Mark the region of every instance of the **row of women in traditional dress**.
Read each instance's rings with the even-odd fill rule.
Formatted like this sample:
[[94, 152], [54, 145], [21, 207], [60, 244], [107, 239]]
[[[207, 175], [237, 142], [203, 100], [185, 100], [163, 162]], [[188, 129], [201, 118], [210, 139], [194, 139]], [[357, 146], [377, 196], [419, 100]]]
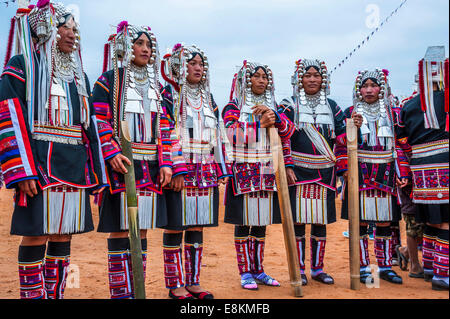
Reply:
[[[8, 57], [0, 81], [0, 157], [5, 187], [15, 189], [11, 234], [23, 236], [18, 255], [21, 298], [62, 298], [70, 260], [71, 235], [94, 230], [89, 195], [96, 194], [100, 210], [98, 232], [108, 233], [108, 277], [111, 298], [134, 298], [125, 179], [128, 166], [133, 165], [137, 196], [144, 273], [146, 273], [147, 230], [163, 228], [164, 281], [171, 298], [212, 299], [214, 294], [200, 286], [203, 246], [203, 228], [219, 226], [219, 183], [225, 184], [225, 222], [235, 225], [234, 241], [241, 287], [254, 291], [259, 285], [280, 286], [279, 281], [267, 274], [263, 266], [266, 226], [281, 222], [268, 129], [276, 129], [280, 137], [290, 190], [290, 198], [303, 285], [309, 283], [305, 271], [305, 224], [311, 224], [311, 278], [325, 284], [334, 284], [332, 276], [324, 272], [326, 225], [336, 221], [335, 192], [336, 177], [347, 173], [345, 118], [352, 118], [359, 128], [358, 145], [359, 154], [361, 282], [372, 281], [367, 240], [367, 222], [376, 222], [375, 254], [381, 279], [401, 284], [402, 278], [392, 270], [392, 240], [389, 225], [400, 218], [397, 188], [413, 182], [415, 202], [421, 207], [421, 218], [430, 224], [424, 244], [424, 260], [430, 264], [433, 288], [448, 290], [448, 164], [443, 158], [448, 155], [448, 60], [436, 56], [422, 60], [425, 87], [401, 108], [393, 103], [386, 70], [360, 71], [354, 85], [354, 105], [343, 112], [329, 97], [329, 81], [326, 63], [316, 59], [296, 60], [293, 78], [293, 95], [277, 105], [274, 95], [274, 77], [268, 65], [246, 61], [234, 76], [229, 102], [220, 113], [211, 93], [208, 55], [195, 45], [176, 44], [170, 53], [160, 57], [156, 38], [151, 29], [121, 22], [105, 46], [103, 73], [94, 84], [92, 92], [81, 61], [79, 25], [63, 5], [40, 0], [37, 5], [19, 9], [15, 19], [16, 33], [11, 32], [9, 50], [15, 37], [18, 55]], [[131, 138], [132, 160], [123, 155], [120, 137], [125, 134]], [[348, 197], [344, 194], [342, 217], [347, 218]], [[160, 72], [167, 85], [160, 84]]]

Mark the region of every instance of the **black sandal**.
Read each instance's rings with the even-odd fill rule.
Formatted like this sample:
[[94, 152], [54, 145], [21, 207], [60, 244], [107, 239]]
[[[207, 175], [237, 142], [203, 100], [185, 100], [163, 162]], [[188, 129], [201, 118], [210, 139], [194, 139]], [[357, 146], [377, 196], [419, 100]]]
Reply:
[[379, 274], [381, 279], [388, 281], [392, 283], [398, 284], [402, 284], [402, 278], [396, 274], [394, 270], [389, 269], [389, 270], [380, 271]]
[[372, 276], [372, 273], [368, 271], [364, 271], [360, 272], [360, 282], [367, 285], [368, 281], [372, 284], [374, 283], [374, 280]]
[[399, 268], [404, 271], [405, 271], [408, 269], [408, 265], [409, 261], [407, 257], [403, 254], [401, 253], [400, 248], [402, 246], [398, 245], [395, 248], [395, 250], [397, 254], [398, 258]]
[[334, 280], [331, 276], [324, 272], [321, 272], [319, 275], [315, 276], [310, 276], [315, 280], [321, 282], [325, 284], [334, 284]]

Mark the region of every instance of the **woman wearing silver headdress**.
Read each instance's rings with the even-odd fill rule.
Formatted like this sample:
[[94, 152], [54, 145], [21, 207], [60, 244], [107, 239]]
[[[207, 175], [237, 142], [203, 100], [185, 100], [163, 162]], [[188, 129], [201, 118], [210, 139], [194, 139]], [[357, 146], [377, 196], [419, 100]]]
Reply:
[[10, 233], [23, 236], [18, 255], [21, 298], [63, 298], [70, 257], [71, 235], [91, 231], [93, 227], [89, 197], [90, 191], [107, 184], [103, 162], [93, 109], [89, 101], [89, 84], [82, 67], [79, 40], [79, 27], [71, 13], [61, 4], [47, 1], [39, 1], [35, 7], [20, 8], [16, 17], [17, 31], [16, 37], [19, 55], [12, 57], [3, 72], [0, 84], [0, 157], [6, 188], [16, 188], [15, 205]]
[[266, 65], [244, 61], [242, 68], [234, 77], [231, 94], [231, 100], [223, 109], [222, 114], [228, 137], [233, 146], [231, 157], [232, 163], [231, 167], [232, 177], [227, 185], [226, 192], [225, 222], [236, 225], [234, 238], [239, 272], [241, 277], [241, 286], [245, 289], [257, 289], [257, 282], [272, 286], [279, 286], [278, 281], [265, 273], [263, 266], [266, 226], [272, 224], [281, 223], [281, 219], [276, 189], [275, 178], [269, 139], [267, 129], [275, 126], [282, 140], [283, 152], [285, 156], [285, 162], [289, 163], [289, 139], [293, 131], [293, 125], [284, 114], [277, 114], [277, 105], [274, 98], [274, 88], [272, 72]]
[[[203, 227], [218, 227], [219, 192], [218, 187], [219, 181], [226, 181], [227, 176], [225, 167], [221, 163], [220, 156], [222, 147], [217, 107], [210, 92], [209, 81], [208, 60], [203, 51], [194, 45], [190, 46], [176, 44], [171, 53], [165, 55], [162, 66], [162, 75], [169, 84], [166, 88], [164, 94], [165, 100], [172, 105], [168, 107], [174, 122], [175, 130], [181, 144], [173, 148], [175, 162], [186, 163], [187, 175], [174, 174], [171, 190], [167, 190], [166, 194], [168, 213], [168, 222], [164, 229], [163, 246], [165, 283], [169, 291], [169, 296], [174, 299], [196, 298], [201, 299], [212, 299], [214, 295], [200, 287], [200, 275], [203, 252]], [[184, 232], [184, 273], [182, 262], [182, 248], [183, 230]]]
[[303, 59], [296, 62], [296, 69], [292, 78], [293, 89], [293, 96], [284, 100], [280, 103], [280, 108], [294, 124], [296, 129], [291, 138], [291, 145], [293, 165], [289, 166], [286, 171], [290, 190], [290, 196], [300, 263], [302, 282], [303, 286], [307, 284], [307, 278], [304, 272], [305, 268], [305, 224], [312, 224], [310, 242], [311, 250], [311, 278], [326, 284], [334, 284], [334, 279], [323, 271], [326, 240], [326, 225], [336, 221], [335, 196], [335, 165], [336, 159], [333, 151], [337, 135], [345, 134], [344, 114], [335, 101], [326, 97], [329, 86], [328, 72], [324, 61]]
[[[407, 184], [410, 177], [410, 172], [406, 157], [397, 140], [394, 129], [397, 124], [397, 115], [388, 83], [388, 71], [377, 69], [373, 71], [363, 71], [358, 74], [354, 88], [353, 97], [354, 105], [343, 112], [347, 118], [353, 117], [356, 125], [360, 127], [358, 134], [359, 187], [360, 195], [360, 248], [361, 252], [360, 269], [360, 279], [362, 283], [373, 281], [369, 266], [370, 265], [368, 247], [367, 226], [369, 221], [376, 222], [375, 241], [375, 253], [381, 278], [393, 283], [401, 284], [403, 279], [392, 270], [392, 235], [390, 223], [399, 221], [401, 217], [400, 207], [397, 203], [397, 178], [403, 187]], [[338, 142], [335, 152], [337, 159], [337, 174], [343, 174], [345, 179], [347, 174], [347, 161], [346, 138], [341, 138]], [[348, 219], [348, 190], [345, 189], [342, 207], [342, 218]]]
[[132, 278], [130, 243], [128, 235], [128, 221], [124, 174], [128, 172], [123, 163], [131, 164], [128, 158], [121, 154], [120, 140], [122, 120], [127, 122], [132, 145], [133, 160], [137, 193], [144, 273], [146, 268], [147, 230], [165, 225], [167, 221], [165, 198], [162, 189], [170, 183], [174, 167], [171, 158], [171, 143], [170, 124], [160, 91], [162, 87], [159, 82], [159, 52], [156, 38], [149, 27], [138, 27], [123, 21], [118, 26], [116, 35], [110, 38], [107, 47], [111, 53], [105, 56], [111, 60], [103, 65], [110, 65], [112, 69], [103, 73], [95, 84], [92, 98], [98, 122], [98, 130], [101, 137], [101, 145], [106, 164], [110, 186], [109, 190], [102, 194], [100, 202], [100, 217], [98, 231], [111, 233], [108, 239], [108, 257], [109, 285], [111, 298], [134, 298]]

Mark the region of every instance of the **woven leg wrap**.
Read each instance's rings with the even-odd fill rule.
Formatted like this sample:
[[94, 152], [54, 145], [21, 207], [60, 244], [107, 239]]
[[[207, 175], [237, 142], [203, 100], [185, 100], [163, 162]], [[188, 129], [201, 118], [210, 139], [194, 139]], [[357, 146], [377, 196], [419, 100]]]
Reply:
[[63, 299], [70, 262], [70, 241], [66, 242], [48, 242], [47, 254], [46, 254], [44, 271], [45, 285], [46, 292], [49, 299]]
[[[147, 254], [147, 239], [145, 238], [141, 240], [142, 261], [143, 263], [143, 278], [145, 283], [146, 274]], [[133, 274], [132, 259], [131, 250], [129, 249], [127, 254], [128, 268], [130, 273], [129, 274], [131, 285], [131, 298], [135, 299], [134, 290]]]
[[361, 236], [359, 241], [360, 251], [360, 267], [363, 268], [364, 268], [370, 265], [369, 251], [368, 248], [368, 236], [366, 235], [361, 238]]
[[376, 226], [375, 245], [375, 254], [377, 261], [379, 267], [386, 268], [392, 268], [392, 240], [391, 231], [390, 227], [382, 227]]
[[110, 238], [108, 241], [108, 276], [111, 299], [119, 299], [132, 298], [132, 282], [131, 273], [132, 273], [128, 259], [129, 251], [129, 238]]
[[234, 239], [236, 252], [237, 262], [240, 276], [241, 275], [245, 273], [249, 273], [251, 271], [250, 267], [250, 263], [249, 242], [248, 237], [242, 238], [236, 237]]
[[426, 225], [424, 231], [423, 237], [422, 256], [423, 266], [424, 272], [429, 274], [433, 273], [434, 266], [433, 268], [435, 249], [435, 245], [437, 237], [436, 236], [437, 229], [433, 227]]
[[316, 275], [322, 271], [323, 270], [324, 262], [323, 264], [325, 253], [326, 240], [325, 238], [321, 238], [311, 237], [310, 240], [311, 263], [311, 271]]
[[20, 287], [20, 299], [46, 299], [47, 297], [44, 285], [44, 269], [43, 260], [45, 255], [46, 245], [39, 246], [19, 246], [18, 267]]
[[304, 236], [302, 237], [296, 237], [296, 241], [297, 251], [299, 258], [300, 268], [301, 274], [304, 274], [305, 268], [305, 238]]
[[181, 287], [184, 287], [185, 283], [183, 268], [182, 253], [181, 245], [182, 237], [182, 233], [172, 234], [167, 234], [165, 233], [163, 237], [163, 247], [164, 269], [165, 284], [167, 289], [173, 289]]
[[203, 232], [195, 231], [185, 231], [185, 244], [184, 248], [185, 264], [185, 270], [186, 286], [196, 285], [200, 285], [200, 275], [201, 267], [203, 252]]
[[434, 272], [434, 276], [445, 278], [449, 278], [449, 231], [447, 230], [440, 229], [435, 243], [435, 249], [433, 267]]

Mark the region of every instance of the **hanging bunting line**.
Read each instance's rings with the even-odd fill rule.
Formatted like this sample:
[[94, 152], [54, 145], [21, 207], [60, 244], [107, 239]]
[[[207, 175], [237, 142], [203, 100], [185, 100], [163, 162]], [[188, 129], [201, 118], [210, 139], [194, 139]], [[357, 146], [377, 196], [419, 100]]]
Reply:
[[8, 1], [0, 1], [6, 5], [7, 8], [10, 2], [11, 4], [11, 2], [14, 3], [17, 1], [15, 0], [12, 0]]
[[379, 26], [374, 29], [371, 33], [358, 44], [358, 46], [353, 49], [350, 53], [346, 55], [344, 59], [343, 59], [330, 71], [330, 75], [339, 67], [340, 67], [359, 49], [366, 43], [367, 43], [372, 36], [390, 19], [393, 15], [397, 13], [397, 12], [407, 1], [408, 0], [403, 0], [401, 4], [394, 10], [381, 22]]

